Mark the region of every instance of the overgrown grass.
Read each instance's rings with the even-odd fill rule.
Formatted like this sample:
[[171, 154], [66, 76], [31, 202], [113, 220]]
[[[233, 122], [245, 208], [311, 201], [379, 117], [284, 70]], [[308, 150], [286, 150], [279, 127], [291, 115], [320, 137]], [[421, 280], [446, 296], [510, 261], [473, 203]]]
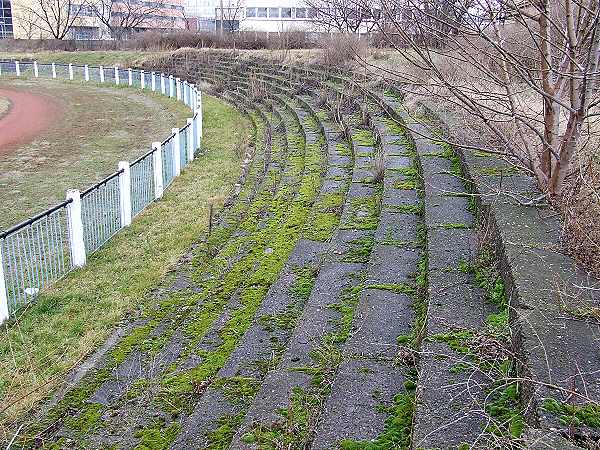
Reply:
[[65, 63], [97, 65], [118, 65], [122, 67], [133, 67], [138, 65], [145, 59], [169, 53], [168, 51], [153, 51], [145, 52], [136, 50], [134, 51], [79, 51], [75, 52], [59, 51], [17, 52], [0, 52], [0, 59], [32, 60], [36, 60], [40, 63]]
[[206, 96], [204, 103], [204, 132], [203, 147], [209, 151], [193, 163], [174, 182], [161, 201], [151, 206], [136, 219], [130, 228], [122, 231], [105, 247], [92, 256], [85, 268], [73, 273], [40, 296], [37, 302], [19, 313], [15, 321], [2, 329], [4, 337], [0, 343], [0, 396], [2, 407], [0, 419], [3, 424], [34, 405], [62, 381], [66, 372], [104, 341], [111, 331], [124, 317], [151, 308], [146, 297], [207, 226], [209, 201], [218, 205], [229, 191], [239, 174], [239, 162], [235, 155], [235, 145], [250, 132], [250, 125], [237, 111], [213, 98]]

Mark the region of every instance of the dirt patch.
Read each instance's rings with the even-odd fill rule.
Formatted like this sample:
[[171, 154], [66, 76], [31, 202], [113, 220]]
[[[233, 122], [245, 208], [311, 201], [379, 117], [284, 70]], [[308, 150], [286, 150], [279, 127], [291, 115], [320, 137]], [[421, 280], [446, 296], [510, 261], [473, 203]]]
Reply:
[[9, 153], [19, 146], [30, 142], [54, 123], [62, 116], [63, 108], [53, 97], [14, 89], [0, 89], [0, 96], [7, 100], [9, 106], [3, 114], [2, 104], [0, 101], [0, 155]]

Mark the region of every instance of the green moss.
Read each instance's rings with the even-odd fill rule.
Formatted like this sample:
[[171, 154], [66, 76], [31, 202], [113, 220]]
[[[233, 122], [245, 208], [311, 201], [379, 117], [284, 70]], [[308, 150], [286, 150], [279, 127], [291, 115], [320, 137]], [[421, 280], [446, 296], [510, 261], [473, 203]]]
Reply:
[[349, 247], [344, 256], [343, 259], [344, 262], [353, 262], [355, 263], [368, 262], [374, 243], [374, 236], [375, 235], [371, 234], [364, 237], [353, 240], [348, 243]]
[[577, 405], [559, 401], [552, 398], [543, 399], [542, 408], [558, 417], [562, 425], [568, 425], [579, 426], [583, 425], [596, 429], [600, 428], [600, 406], [596, 403], [589, 403], [582, 405]]
[[350, 200], [350, 213], [341, 227], [343, 229], [371, 230], [377, 229], [381, 205], [381, 190], [379, 187], [373, 195], [366, 197], [357, 197]]
[[283, 330], [292, 330], [295, 326], [296, 322], [301, 310], [293, 305], [292, 305], [287, 308], [285, 312], [277, 314], [269, 315], [264, 315], [259, 318], [259, 321], [265, 330], [272, 332], [276, 328]]
[[143, 392], [147, 390], [150, 382], [146, 379], [137, 379], [132, 385], [126, 393], [125, 397], [128, 401], [136, 398], [140, 396]]
[[440, 342], [446, 343], [450, 348], [459, 353], [464, 354], [471, 354], [470, 342], [474, 336], [474, 332], [467, 330], [457, 330], [451, 332], [432, 335], [430, 339]]
[[296, 277], [295, 281], [290, 288], [290, 292], [299, 299], [304, 301], [308, 300], [311, 293], [318, 273], [317, 269], [309, 266], [298, 267], [293, 270]]
[[375, 140], [373, 134], [370, 130], [359, 130], [361, 129], [353, 131], [352, 138], [355, 144], [363, 146], [371, 146], [371, 147], [375, 146]]
[[171, 444], [173, 443], [179, 432], [181, 426], [177, 423], [171, 423], [168, 427], [163, 420], [158, 420], [150, 425], [135, 432], [135, 437], [141, 440], [136, 446], [134, 450], [156, 450], [169, 449]]
[[390, 206], [388, 204], [387, 208], [392, 209], [401, 213], [406, 214], [413, 214], [419, 216], [424, 216], [424, 205], [423, 201], [419, 201], [417, 204]]
[[411, 296], [415, 295], [416, 291], [414, 287], [408, 284], [404, 283], [399, 283], [391, 284], [371, 284], [365, 285], [364, 289], [374, 289], [387, 290], [399, 294], [405, 294]]
[[352, 155], [352, 150], [350, 146], [344, 143], [337, 143], [336, 142], [335, 147], [338, 153], [342, 156], [346, 156], [351, 157]]
[[303, 232], [304, 239], [312, 240], [322, 242], [328, 241], [332, 236], [339, 223], [340, 219], [338, 214], [330, 212], [315, 212], [309, 226], [308, 222]]
[[440, 225], [440, 228], [445, 229], [468, 229], [469, 227], [467, 224], [463, 223], [447, 223]]
[[404, 190], [412, 190], [416, 188], [416, 182], [412, 180], [400, 181], [401, 180], [394, 182], [393, 186], [395, 189]]
[[519, 386], [516, 381], [506, 384], [502, 382], [497, 382], [493, 388], [486, 406], [486, 412], [494, 419], [488, 426], [486, 430], [496, 435], [509, 436], [513, 438], [519, 438], [524, 430], [525, 423], [522, 411], [519, 404]]
[[229, 448], [232, 439], [237, 429], [242, 422], [244, 415], [245, 414], [241, 413], [236, 415], [229, 415], [219, 418], [217, 422], [217, 428], [208, 433], [208, 445], [204, 448], [207, 450], [223, 450]]
[[102, 421], [101, 416], [104, 405], [99, 403], [86, 403], [81, 411], [75, 416], [66, 417], [65, 426], [80, 433], [85, 434], [96, 429], [102, 425]]
[[345, 450], [372, 450], [405, 449], [410, 448], [410, 444], [412, 431], [412, 425], [415, 408], [415, 396], [411, 385], [411, 393], [401, 394], [397, 394], [394, 398], [393, 405], [386, 407], [382, 407], [382, 411], [388, 414], [383, 432], [373, 441], [355, 441], [345, 440], [340, 443], [340, 449]]

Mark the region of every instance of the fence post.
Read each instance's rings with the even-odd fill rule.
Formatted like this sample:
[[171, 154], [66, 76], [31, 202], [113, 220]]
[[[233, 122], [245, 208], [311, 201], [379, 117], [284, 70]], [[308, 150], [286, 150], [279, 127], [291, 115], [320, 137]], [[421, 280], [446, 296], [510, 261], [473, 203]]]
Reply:
[[174, 175], [179, 176], [181, 172], [181, 139], [180, 130], [177, 128], [172, 128], [172, 132], [174, 136], [172, 147], [174, 166]]
[[196, 92], [195, 85], [193, 84], [191, 85], [190, 100], [190, 107], [195, 115], [196, 112], [196, 98], [195, 96]]
[[84, 78], [86, 82], [90, 80], [89, 71], [89, 67], [86, 63], [86, 65], [84, 65]]
[[104, 67], [102, 66], [99, 67], [100, 73], [100, 83], [104, 83], [105, 81]]
[[52, 63], [52, 78], [55, 79], [57, 78], [56, 69], [56, 67], [55, 63]]
[[69, 80], [73, 80], [74, 78], [73, 67], [72, 63], [69, 63], [68, 67], [69, 73]]
[[156, 90], [156, 76], [155, 72], [151, 72], [151, 88], [154, 93]]
[[34, 71], [34, 75], [36, 78], [39, 77], [39, 72], [38, 65], [37, 61], [34, 61], [33, 65]]
[[168, 78], [169, 84], [169, 97], [173, 97], [174, 95], [173, 76], [171, 75], [169, 75], [169, 80]]
[[145, 74], [144, 70], [140, 70], [140, 83], [142, 91], [144, 88], [145, 90]]
[[180, 101], [182, 97], [181, 88], [181, 82], [179, 78], [176, 78], [175, 83], [176, 81], [176, 96], [178, 101]]
[[132, 220], [131, 191], [130, 163], [126, 161], [120, 161], [118, 165], [119, 170], [124, 171], [119, 176], [120, 211], [121, 221], [121, 227], [125, 227], [130, 225]]
[[202, 92], [198, 90], [198, 99], [197, 97], [198, 104], [197, 108], [199, 119], [199, 131], [198, 136], [199, 134], [198, 143], [198, 147], [200, 147], [200, 144], [202, 136], [203, 117], [202, 104]]
[[187, 137], [187, 147], [188, 159], [190, 162], [194, 160], [195, 151], [194, 142], [194, 121], [192, 118], [188, 118], [187, 121], [188, 128]]
[[67, 191], [66, 199], [72, 201], [67, 205], [68, 231], [70, 246], [71, 258], [71, 262], [74, 267], [83, 267], [86, 263], [86, 255], [82, 217], [81, 196], [79, 190], [73, 190], [71, 189]]
[[4, 239], [0, 239], [0, 324], [9, 318], [8, 301], [8, 293], [6, 287], [3, 258], [3, 247]]
[[153, 142], [152, 147], [154, 151], [153, 154], [154, 181], [155, 199], [159, 199], [162, 197], [164, 190], [163, 184], [162, 155], [162, 146], [160, 142]]
[[20, 65], [19, 61], [15, 61], [15, 68], [16, 76], [19, 77], [21, 73], [20, 70]]
[[131, 86], [133, 85], [132, 70], [130, 67], [128, 70], [128, 85]]
[[114, 69], [115, 79], [115, 84], [118, 85], [119, 85], [119, 70], [117, 66], [116, 65]]
[[165, 78], [163, 73], [162, 72], [160, 76], [161, 92], [164, 96], [166, 92], [165, 87]]

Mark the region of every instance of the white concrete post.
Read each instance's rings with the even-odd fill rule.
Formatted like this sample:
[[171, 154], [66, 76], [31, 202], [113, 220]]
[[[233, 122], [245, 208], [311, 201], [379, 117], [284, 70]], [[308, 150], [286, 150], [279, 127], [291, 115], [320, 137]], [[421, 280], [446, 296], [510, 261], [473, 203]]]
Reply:
[[202, 129], [202, 122], [200, 113], [198, 112], [196, 115], [196, 131], [197, 129], [196, 136], [196, 144], [195, 148], [199, 150], [201, 149]]
[[176, 78], [176, 96], [178, 101], [180, 101], [182, 99], [181, 84], [181, 80], [178, 78]]
[[130, 163], [126, 161], [120, 161], [118, 165], [119, 170], [124, 170], [119, 176], [120, 209], [121, 222], [121, 226], [125, 227], [130, 225], [132, 220], [131, 189]]
[[21, 73], [20, 69], [20, 65], [19, 61], [15, 61], [15, 66], [16, 76], [19, 77]]
[[69, 73], [69, 80], [73, 80], [74, 78], [73, 66], [72, 63], [69, 63], [68, 67]]
[[3, 253], [2, 249], [4, 240], [0, 238], [0, 324], [9, 318], [8, 299], [8, 293], [6, 287], [3, 259]]
[[38, 65], [37, 61], [34, 61], [33, 66], [34, 71], [34, 75], [36, 78], [39, 77], [39, 72]]
[[84, 65], [84, 78], [87, 83], [90, 79], [89, 71], [89, 67], [86, 63], [86, 65]]
[[155, 199], [159, 199], [162, 197], [164, 190], [163, 184], [162, 155], [162, 147], [160, 142], [153, 142], [152, 147], [154, 151], [153, 154], [153, 161], [154, 175]]
[[156, 90], [156, 76], [155, 72], [151, 72], [151, 89], [154, 93]]
[[161, 92], [164, 96], [166, 92], [165, 87], [165, 78], [163, 73], [162, 72], [160, 76]]
[[202, 136], [203, 115], [202, 106], [202, 92], [198, 90], [198, 104], [197, 108], [199, 119], [199, 147], [200, 145], [200, 139]]
[[115, 66], [114, 70], [115, 80], [115, 84], [118, 85], [119, 85], [119, 70], [117, 66]]
[[177, 128], [172, 128], [172, 132], [174, 136], [172, 147], [174, 167], [174, 176], [179, 176], [181, 172], [181, 139], [180, 130]]
[[132, 70], [130, 67], [128, 70], [128, 82], [129, 86], [132, 86], [133, 84]]
[[141, 88], [142, 90], [145, 89], [145, 74], [144, 70], [140, 70], [140, 78]]
[[196, 109], [196, 99], [195, 95], [196, 93], [195, 86], [193, 83], [191, 86], [190, 102], [190, 107], [192, 110], [195, 115]]
[[188, 128], [187, 137], [187, 149], [188, 159], [190, 162], [194, 160], [195, 149], [194, 136], [194, 122], [192, 118], [188, 118], [187, 121]]
[[100, 71], [100, 83], [104, 83], [105, 81], [104, 67], [102, 66], [101, 65], [99, 69]]
[[57, 78], [56, 67], [55, 63], [52, 63], [52, 78], [55, 79]]
[[171, 75], [169, 75], [169, 97], [174, 97], [175, 94], [174, 93], [173, 76]]
[[83, 267], [86, 263], [86, 254], [83, 228], [82, 215], [81, 198], [79, 190], [68, 190], [67, 192], [66, 199], [72, 201], [67, 205], [68, 231], [70, 244], [71, 262], [74, 267]]

